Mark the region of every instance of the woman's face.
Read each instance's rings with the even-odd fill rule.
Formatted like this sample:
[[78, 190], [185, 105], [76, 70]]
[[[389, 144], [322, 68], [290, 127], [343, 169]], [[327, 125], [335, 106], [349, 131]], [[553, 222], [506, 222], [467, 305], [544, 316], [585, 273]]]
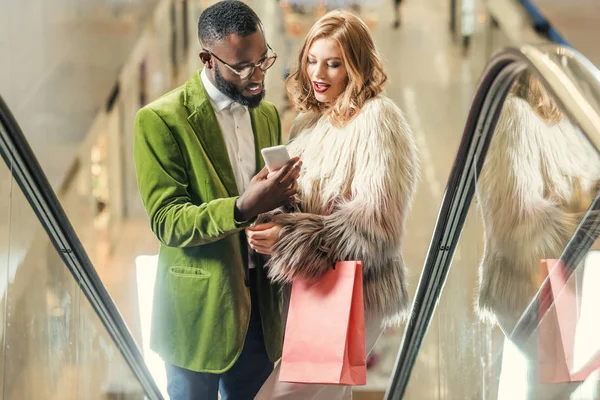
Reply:
[[330, 103], [336, 100], [339, 95], [345, 90], [348, 75], [342, 59], [342, 55], [336, 42], [331, 39], [325, 38], [315, 40], [309, 49], [307, 61], [306, 72], [312, 83], [312, 89], [317, 100], [322, 103]]

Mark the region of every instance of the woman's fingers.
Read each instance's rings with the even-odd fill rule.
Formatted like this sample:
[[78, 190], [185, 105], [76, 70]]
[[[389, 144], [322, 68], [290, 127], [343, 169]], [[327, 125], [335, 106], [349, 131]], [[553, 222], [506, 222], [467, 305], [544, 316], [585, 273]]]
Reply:
[[272, 255], [273, 252], [271, 248], [261, 247], [256, 247], [258, 248], [254, 249], [257, 253], [265, 255]]
[[250, 240], [254, 241], [261, 240], [267, 240], [269, 236], [268, 235], [267, 231], [259, 231], [253, 232], [251, 231], [247, 233], [247, 238], [250, 242]]
[[279, 237], [280, 227], [278, 224], [272, 223], [266, 223], [255, 227], [246, 229], [247, 239], [249, 246], [258, 253], [267, 255], [271, 255], [274, 247]]
[[251, 249], [252, 249], [258, 253], [267, 255], [271, 255], [272, 253], [272, 246], [258, 242], [257, 242], [250, 244]]
[[268, 246], [273, 244], [272, 241], [267, 238], [261, 239], [253, 238], [249, 238], [247, 242], [251, 245]]
[[269, 229], [275, 226], [276, 224], [272, 222], [267, 222], [269, 223], [264, 223], [253, 226], [246, 228], [246, 231], [247, 233], [252, 232], [264, 231]]

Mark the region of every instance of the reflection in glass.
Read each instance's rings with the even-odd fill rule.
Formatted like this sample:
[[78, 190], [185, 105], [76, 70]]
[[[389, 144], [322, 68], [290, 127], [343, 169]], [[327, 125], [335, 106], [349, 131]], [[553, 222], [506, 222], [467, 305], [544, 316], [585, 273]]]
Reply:
[[484, 224], [485, 248], [480, 268], [480, 286], [478, 302], [480, 314], [492, 321], [497, 322], [505, 333], [510, 334], [521, 315], [539, 288], [544, 275], [540, 275], [540, 260], [545, 259], [558, 259], [595, 196], [600, 175], [600, 158], [586, 138], [567, 118], [539, 81], [530, 72], [525, 72], [516, 81], [506, 101], [490, 146], [480, 178], [477, 192]]
[[596, 250], [600, 245], [596, 242], [569, 279], [561, 284], [556, 280], [569, 275], [563, 273], [567, 264], [563, 262], [554, 263], [550, 271], [552, 284], [549, 288], [554, 294], [552, 306], [540, 313], [539, 327], [524, 340], [516, 343], [506, 340], [503, 355], [496, 360], [496, 369], [502, 369], [500, 380], [500, 399], [553, 399], [592, 400], [600, 398], [599, 372], [600, 362], [600, 328], [598, 324], [597, 311], [599, 297], [598, 286], [600, 279], [600, 253]]
[[[405, 394], [407, 399], [586, 399], [600, 399], [597, 370], [600, 365], [600, 326], [597, 322], [599, 273], [593, 273], [593, 264], [600, 264], [600, 256], [591, 251], [583, 261], [574, 255], [597, 239], [599, 223], [596, 201], [600, 176], [600, 157], [581, 130], [573, 124], [536, 77], [527, 71], [518, 77], [505, 101], [481, 171], [471, 170], [477, 178], [475, 201], [471, 204], [435, 314], [424, 339]], [[523, 337], [512, 333], [516, 326], [522, 328], [522, 317], [526, 309], [531, 328]], [[566, 380], [557, 380], [553, 370], [567, 366]], [[584, 376], [575, 376], [585, 365], [589, 369]], [[561, 283], [550, 286], [543, 283], [552, 280]], [[591, 247], [600, 249], [597, 243]]]
[[[600, 157], [585, 136], [567, 117], [539, 80], [526, 70], [515, 82], [504, 104], [480, 177], [477, 193], [484, 225], [484, 254], [480, 265], [477, 303], [479, 315], [489, 322], [496, 323], [509, 338], [504, 343], [504, 362], [496, 369], [501, 370], [499, 398], [548, 399], [566, 399], [574, 390], [573, 384], [554, 377], [560, 359], [553, 356], [557, 341], [558, 326], [549, 320], [555, 310], [554, 306], [546, 312], [538, 301], [534, 303], [536, 314], [529, 314], [528, 318], [534, 317], [539, 324], [546, 327], [544, 335], [532, 334], [526, 343], [510, 341], [513, 330], [545, 280], [564, 264], [557, 262], [595, 198], [600, 177]], [[549, 285], [541, 292], [543, 296], [552, 296]], [[571, 309], [562, 318], [571, 318], [577, 310]]]

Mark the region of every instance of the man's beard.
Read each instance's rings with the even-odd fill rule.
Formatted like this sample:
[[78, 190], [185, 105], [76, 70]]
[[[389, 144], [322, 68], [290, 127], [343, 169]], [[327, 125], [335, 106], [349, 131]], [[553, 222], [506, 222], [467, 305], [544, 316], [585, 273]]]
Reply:
[[224, 79], [220, 72], [217, 64], [215, 64], [215, 86], [224, 94], [235, 102], [248, 107], [251, 109], [257, 107], [265, 96], [264, 82], [262, 86], [263, 88], [260, 93], [252, 96], [244, 96], [236, 86], [232, 83]]

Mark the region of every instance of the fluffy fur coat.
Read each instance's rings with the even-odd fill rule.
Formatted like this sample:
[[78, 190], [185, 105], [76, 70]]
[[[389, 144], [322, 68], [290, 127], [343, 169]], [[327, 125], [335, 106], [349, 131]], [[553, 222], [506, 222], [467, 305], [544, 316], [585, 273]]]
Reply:
[[478, 197], [483, 218], [485, 242], [484, 253], [479, 272], [478, 311], [483, 318], [499, 323], [505, 332], [510, 333], [541, 284], [540, 259], [558, 259], [595, 195], [600, 174], [600, 160], [597, 153], [581, 132], [566, 117], [556, 125], [550, 125], [536, 115], [529, 104], [520, 98], [512, 97], [507, 100], [498, 123], [478, 184]]
[[365, 310], [384, 319], [386, 323], [392, 323], [405, 316], [409, 303], [406, 286], [405, 267], [401, 252], [405, 222], [416, 188], [418, 169], [417, 149], [411, 131], [400, 110], [389, 98], [379, 96], [368, 101], [357, 116], [344, 127], [337, 128], [331, 124], [327, 116], [301, 114], [293, 125], [288, 149], [291, 155], [299, 155], [303, 161], [303, 168], [298, 180], [300, 212], [287, 214], [272, 215], [268, 218], [283, 226], [280, 238], [268, 263], [269, 276], [275, 281], [289, 283], [298, 277], [316, 279], [340, 260], [361, 260], [363, 264]]

